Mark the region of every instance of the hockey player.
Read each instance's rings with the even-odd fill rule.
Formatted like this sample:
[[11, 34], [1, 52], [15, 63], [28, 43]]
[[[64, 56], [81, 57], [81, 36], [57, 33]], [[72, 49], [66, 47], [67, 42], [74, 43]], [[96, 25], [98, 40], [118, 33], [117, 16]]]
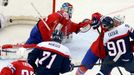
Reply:
[[[58, 74], [63, 73], [71, 71], [73, 69], [73, 65], [71, 63], [70, 56], [71, 58], [70, 53], [70, 52], [68, 48], [61, 44], [60, 43], [62, 42], [63, 38], [63, 33], [61, 31], [57, 30], [56, 29], [52, 35], [52, 41], [48, 41], [39, 43], [35, 49], [30, 52], [28, 56], [28, 60], [29, 64], [31, 64], [33, 67], [35, 71], [35, 74], [38, 75], [45, 75], [43, 74], [50, 75], [60, 75]], [[35, 60], [39, 59], [38, 60], [38, 61]], [[34, 63], [36, 62], [37, 64]]]
[[105, 52], [106, 50], [107, 55], [103, 62], [101, 66], [100, 72], [96, 75], [108, 75], [114, 67], [119, 66], [124, 67], [127, 71], [131, 73], [131, 75], [134, 75], [134, 58], [131, 45], [130, 38], [133, 39], [134, 39], [134, 29], [128, 25], [126, 24], [125, 24], [115, 27], [115, 24], [112, 18], [107, 16], [107, 18], [106, 16], [103, 20], [102, 18], [102, 23], [103, 29], [104, 27], [107, 31], [104, 34], [103, 41], [105, 48]]
[[[92, 69], [92, 68], [99, 58], [99, 57], [102, 58], [106, 55], [105, 54], [103, 51], [101, 52], [100, 53], [98, 49], [102, 49], [99, 47], [99, 44], [102, 44], [99, 42], [103, 41], [101, 40], [101, 36], [100, 35], [97, 39], [91, 46], [84, 57], [81, 64], [83, 66], [80, 66], [76, 72], [76, 75], [84, 75], [84, 74], [88, 69]], [[93, 13], [92, 16], [92, 21], [93, 21], [91, 25], [93, 28], [93, 29], [97, 29], [101, 24], [100, 18], [103, 16], [99, 13], [97, 12], [95, 13]], [[100, 34], [104, 35], [103, 34], [103, 32], [102, 30]]]
[[20, 48], [17, 52], [17, 56], [15, 57], [18, 57], [18, 60], [13, 61], [12, 63], [2, 69], [0, 75], [33, 75], [34, 73], [32, 66], [27, 63], [25, 55], [26, 53], [26, 49], [24, 48]]
[[[97, 21], [93, 22], [92, 26], [94, 27], [95, 25], [95, 28], [93, 29], [99, 28], [97, 27], [101, 26], [101, 31], [97, 39], [93, 42], [91, 46], [84, 57], [81, 63], [82, 66], [78, 68], [78, 71], [77, 69], [76, 75], [83, 75], [88, 69], [92, 69], [94, 65], [98, 60], [99, 59], [104, 59], [106, 57], [105, 48], [103, 46], [103, 41], [102, 37], [104, 36], [105, 29], [102, 27], [100, 19], [99, 19], [102, 15], [98, 13], [94, 13], [92, 16], [92, 20], [93, 18], [97, 18], [97, 17], [94, 17], [98, 15], [98, 19], [98, 23]], [[112, 19], [114, 19], [115, 26], [119, 26], [119, 25], [123, 24], [124, 20], [124, 18], [120, 16], [121, 17], [117, 16], [116, 16]], [[132, 43], [134, 44], [133, 41]], [[100, 25], [99, 24], [100, 22]]]
[[87, 21], [83, 23], [80, 23], [78, 24], [71, 21], [72, 15], [73, 7], [70, 3], [66, 2], [65, 4], [64, 2], [61, 8], [62, 9], [58, 11], [49, 15], [46, 19], [45, 17], [44, 20], [50, 29], [51, 30], [47, 29], [47, 28], [44, 24], [42, 20], [39, 20], [37, 24], [35, 25], [30, 34], [30, 36], [26, 42], [26, 44], [37, 44], [43, 41], [48, 41], [52, 39], [50, 37], [52, 33], [55, 29], [59, 29], [59, 30], [61, 29], [64, 34], [64, 37], [69, 38], [69, 37], [73, 32], [78, 33], [81, 27], [83, 27], [89, 24], [90, 21], [87, 22]]

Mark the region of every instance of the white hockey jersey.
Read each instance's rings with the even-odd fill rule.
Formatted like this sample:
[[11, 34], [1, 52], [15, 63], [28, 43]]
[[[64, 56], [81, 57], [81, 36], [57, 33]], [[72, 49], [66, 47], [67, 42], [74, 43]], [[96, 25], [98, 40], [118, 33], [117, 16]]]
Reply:
[[105, 31], [104, 38], [104, 44], [108, 53], [109, 57], [110, 55], [113, 61], [117, 61], [119, 58], [126, 59], [131, 59], [132, 55], [132, 50], [130, 42], [130, 36], [133, 40], [134, 38], [134, 32], [133, 28], [126, 24], [125, 24], [118, 26], [106, 32]]
[[[68, 48], [65, 46], [57, 42], [51, 41], [47, 41], [49, 42], [43, 42], [38, 44], [37, 47], [42, 48], [44, 48], [44, 50], [52, 50], [50, 51], [55, 52], [59, 54], [64, 56], [68, 56], [71, 57], [71, 52], [70, 54], [69, 48]], [[48, 49], [45, 48], [50, 48]]]

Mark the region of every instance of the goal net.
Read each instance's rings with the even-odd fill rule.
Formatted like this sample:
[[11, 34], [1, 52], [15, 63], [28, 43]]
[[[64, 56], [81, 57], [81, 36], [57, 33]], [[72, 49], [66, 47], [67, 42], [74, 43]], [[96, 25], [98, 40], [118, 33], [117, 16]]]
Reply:
[[[1, 42], [0, 41], [0, 46], [7, 44], [12, 44], [14, 45], [18, 43], [20, 44], [24, 44], [27, 39], [28, 39], [30, 32], [33, 27], [38, 21], [40, 17], [38, 13], [35, 10], [31, 4], [32, 2], [36, 8], [40, 13], [42, 17], [48, 16], [47, 15], [52, 13], [53, 9], [53, 0], [9, 0], [9, 2], [7, 6], [5, 7], [0, 6], [1, 7], [0, 12], [0, 19], [1, 25], [0, 34], [1, 34], [0, 38]], [[2, 49], [1, 47], [0, 52], [0, 54], [2, 59], [11, 59], [11, 58], [15, 59], [16, 57], [16, 51], [20, 48], [12, 48]], [[30, 51], [28, 47], [27, 50], [28, 48], [28, 52]]]

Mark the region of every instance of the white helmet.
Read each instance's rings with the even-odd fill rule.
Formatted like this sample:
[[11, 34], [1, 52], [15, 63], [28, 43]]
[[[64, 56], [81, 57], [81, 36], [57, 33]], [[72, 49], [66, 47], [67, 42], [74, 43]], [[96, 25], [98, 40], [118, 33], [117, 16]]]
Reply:
[[17, 56], [16, 57], [20, 59], [26, 59], [27, 55], [27, 53], [26, 48], [19, 48], [16, 53]]
[[116, 15], [118, 16], [114, 16], [113, 19], [121, 23], [122, 25], [124, 23], [125, 17], [126, 16]]

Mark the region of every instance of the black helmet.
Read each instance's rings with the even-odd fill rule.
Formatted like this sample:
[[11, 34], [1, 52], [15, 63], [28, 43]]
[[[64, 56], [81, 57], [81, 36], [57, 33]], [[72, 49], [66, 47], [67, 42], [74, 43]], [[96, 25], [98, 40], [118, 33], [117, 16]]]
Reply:
[[102, 21], [102, 26], [107, 29], [109, 29], [113, 27], [114, 26], [114, 22], [112, 18], [108, 16], [107, 16], [103, 18]]
[[61, 43], [63, 39], [63, 35], [62, 31], [58, 30], [54, 30], [53, 34], [52, 35], [51, 40], [54, 41]]

